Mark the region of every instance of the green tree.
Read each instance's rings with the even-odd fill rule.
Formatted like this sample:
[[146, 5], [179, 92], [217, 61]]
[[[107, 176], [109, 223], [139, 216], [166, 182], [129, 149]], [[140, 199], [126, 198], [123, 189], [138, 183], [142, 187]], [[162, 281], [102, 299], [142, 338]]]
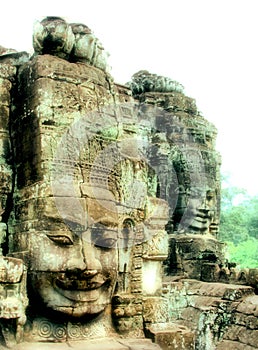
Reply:
[[247, 204], [247, 223], [248, 231], [250, 236], [255, 238], [258, 239], [258, 196], [257, 196], [250, 198], [250, 199]]
[[243, 242], [249, 238], [249, 233], [247, 225], [247, 220], [246, 214], [241, 206], [233, 206], [226, 210], [221, 210], [220, 233], [220, 239], [223, 241], [230, 241], [236, 244]]
[[[242, 267], [250, 267], [248, 268], [258, 267], [258, 196], [249, 196], [245, 189], [229, 186], [227, 186], [222, 189], [221, 198], [221, 213], [220, 230], [219, 239], [228, 244], [228, 248], [230, 261], [238, 263]], [[224, 183], [227, 182], [227, 178], [224, 178]]]
[[227, 242], [228, 248], [229, 261], [234, 262], [239, 266], [242, 268], [257, 268], [258, 266], [258, 240], [254, 238], [249, 238], [249, 239], [240, 243], [236, 245], [232, 242]]

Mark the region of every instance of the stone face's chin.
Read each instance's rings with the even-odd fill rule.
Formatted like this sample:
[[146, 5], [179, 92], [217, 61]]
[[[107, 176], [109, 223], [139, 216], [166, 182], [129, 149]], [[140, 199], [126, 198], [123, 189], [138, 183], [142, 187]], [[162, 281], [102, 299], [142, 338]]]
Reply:
[[[100, 314], [100, 313], [104, 311], [108, 304], [110, 304], [110, 300], [105, 300], [101, 297], [98, 298], [97, 292], [95, 295], [96, 299], [89, 299], [92, 297], [88, 297], [88, 300], [84, 300], [78, 301], [77, 302], [73, 301], [72, 305], [69, 303], [62, 305], [54, 304], [56, 305], [51, 305], [49, 300], [48, 307], [50, 307], [54, 311], [73, 318], [81, 318], [87, 316], [91, 316], [93, 317]], [[86, 299], [86, 296], [79, 296], [83, 299]], [[69, 298], [73, 296], [69, 295], [68, 294]], [[63, 300], [65, 299], [61, 298], [59, 298]]]
[[98, 314], [103, 311], [110, 302], [110, 295], [101, 288], [89, 291], [83, 291], [67, 290], [57, 289], [53, 287], [49, 294], [47, 299], [45, 295], [45, 291], [43, 297], [40, 292], [40, 294], [45, 304], [54, 311], [60, 312], [65, 314], [69, 316], [78, 317], [82, 317], [87, 315], [91, 315]]
[[60, 282], [58, 275], [53, 278], [53, 274], [47, 272], [43, 273], [42, 272], [38, 274], [33, 274], [31, 277], [31, 282], [33, 287], [34, 299], [36, 300], [40, 299], [43, 304], [54, 311], [73, 317], [93, 316], [102, 312], [111, 301], [112, 287], [109, 279], [105, 279], [104, 277], [94, 277], [92, 282], [86, 280], [68, 283], [68, 279], [66, 280], [66, 284]]
[[199, 230], [202, 231], [208, 228], [211, 222], [211, 215], [208, 213], [201, 210], [194, 210], [193, 213], [194, 218], [192, 222], [190, 224], [190, 228], [191, 228], [197, 231]]

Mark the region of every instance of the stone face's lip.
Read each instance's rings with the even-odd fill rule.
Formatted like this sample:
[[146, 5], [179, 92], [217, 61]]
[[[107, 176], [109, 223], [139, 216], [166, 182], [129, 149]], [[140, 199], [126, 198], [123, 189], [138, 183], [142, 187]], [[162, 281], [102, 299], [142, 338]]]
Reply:
[[208, 213], [204, 213], [200, 211], [199, 210], [195, 217], [193, 221], [197, 221], [199, 222], [206, 223], [211, 219], [209, 215], [206, 214]]
[[75, 301], [89, 302], [96, 301], [99, 297], [99, 295], [107, 284], [108, 280], [103, 278], [101, 275], [97, 278], [87, 279], [70, 279], [66, 278], [65, 280], [62, 278], [57, 278], [54, 282], [54, 287], [58, 293], [70, 300]]
[[208, 221], [208, 219], [203, 217], [199, 217], [199, 216], [195, 218], [194, 221], [197, 221], [203, 223], [207, 223]]
[[88, 279], [90, 280], [84, 279], [68, 279], [64, 280], [57, 278], [55, 282], [58, 287], [65, 290], [66, 290], [87, 291], [99, 288], [106, 282], [106, 280], [102, 278], [94, 279]]
[[72, 301], [77, 302], [93, 302], [98, 300], [99, 299], [99, 295], [101, 291], [96, 289], [95, 290], [87, 291], [66, 290], [64, 290], [57, 287], [56, 289], [58, 292], [60, 294], [66, 298]]

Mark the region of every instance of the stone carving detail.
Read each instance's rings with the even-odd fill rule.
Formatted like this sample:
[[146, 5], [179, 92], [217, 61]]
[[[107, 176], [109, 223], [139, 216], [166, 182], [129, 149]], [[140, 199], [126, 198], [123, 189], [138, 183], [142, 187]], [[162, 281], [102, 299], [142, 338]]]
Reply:
[[26, 317], [25, 310], [28, 304], [28, 300], [26, 292], [26, 269], [22, 261], [22, 260], [9, 257], [0, 256], [0, 325], [2, 332], [3, 342], [7, 347], [11, 347], [23, 339], [23, 327], [26, 321]]
[[132, 80], [128, 85], [131, 89], [134, 95], [136, 95], [147, 92], [171, 92], [175, 91], [179, 92], [183, 92], [184, 88], [181, 84], [167, 77], [159, 76], [158, 75], [149, 73], [148, 71], [143, 70], [138, 72], [133, 75]]
[[33, 37], [33, 46], [36, 54], [49, 54], [73, 61], [79, 61], [87, 63], [105, 71], [108, 70], [107, 60], [109, 55], [104, 49], [100, 42], [86, 25], [82, 24], [69, 24], [63, 19], [59, 17], [47, 17], [40, 22], [35, 22]]
[[96, 67], [103, 70], [108, 70], [108, 62], [107, 62], [109, 55], [104, 49], [104, 48], [100, 42], [95, 36], [91, 30], [86, 26], [82, 24], [71, 24], [71, 27], [75, 36], [75, 41], [72, 56], [72, 60], [79, 61], [87, 63]]
[[239, 271], [224, 259], [223, 244], [217, 240], [220, 209], [220, 158], [215, 149], [216, 128], [202, 117], [194, 100], [184, 95], [182, 85], [170, 79], [143, 71], [137, 72], [127, 86], [115, 84], [108, 71], [107, 54], [91, 30], [84, 24], [70, 24], [60, 17], [48, 17], [36, 24], [33, 36], [34, 53], [31, 58], [27, 53], [0, 48], [0, 249], [0, 348], [24, 350], [46, 345], [48, 349], [55, 349], [59, 346], [90, 349], [103, 344], [103, 349], [170, 349], [174, 348], [205, 349], [226, 346], [236, 348], [238, 333], [244, 334], [241, 343], [257, 348], [253, 337], [245, 337], [251, 328], [257, 334], [257, 315], [253, 311], [257, 303], [257, 269]]
[[71, 28], [62, 18], [56, 17], [47, 17], [40, 22], [36, 22], [34, 27], [33, 44], [34, 49], [36, 53], [41, 54], [53, 54], [58, 56], [62, 58], [67, 58], [71, 52], [74, 44], [75, 39]]

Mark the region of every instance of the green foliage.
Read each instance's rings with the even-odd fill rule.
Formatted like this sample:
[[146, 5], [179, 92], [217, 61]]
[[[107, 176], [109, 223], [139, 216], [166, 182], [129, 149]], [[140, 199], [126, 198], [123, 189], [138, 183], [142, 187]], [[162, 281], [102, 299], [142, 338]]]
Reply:
[[237, 263], [237, 265], [241, 268], [257, 268], [258, 266], [258, 240], [254, 238], [250, 238], [236, 245], [232, 242], [226, 242], [228, 246], [229, 261]]
[[235, 187], [228, 186], [222, 189], [221, 208], [220, 239], [228, 244], [229, 257], [231, 262], [235, 262], [241, 266], [241, 268], [247, 267], [251, 268], [258, 267], [258, 196], [249, 196], [245, 190]]

